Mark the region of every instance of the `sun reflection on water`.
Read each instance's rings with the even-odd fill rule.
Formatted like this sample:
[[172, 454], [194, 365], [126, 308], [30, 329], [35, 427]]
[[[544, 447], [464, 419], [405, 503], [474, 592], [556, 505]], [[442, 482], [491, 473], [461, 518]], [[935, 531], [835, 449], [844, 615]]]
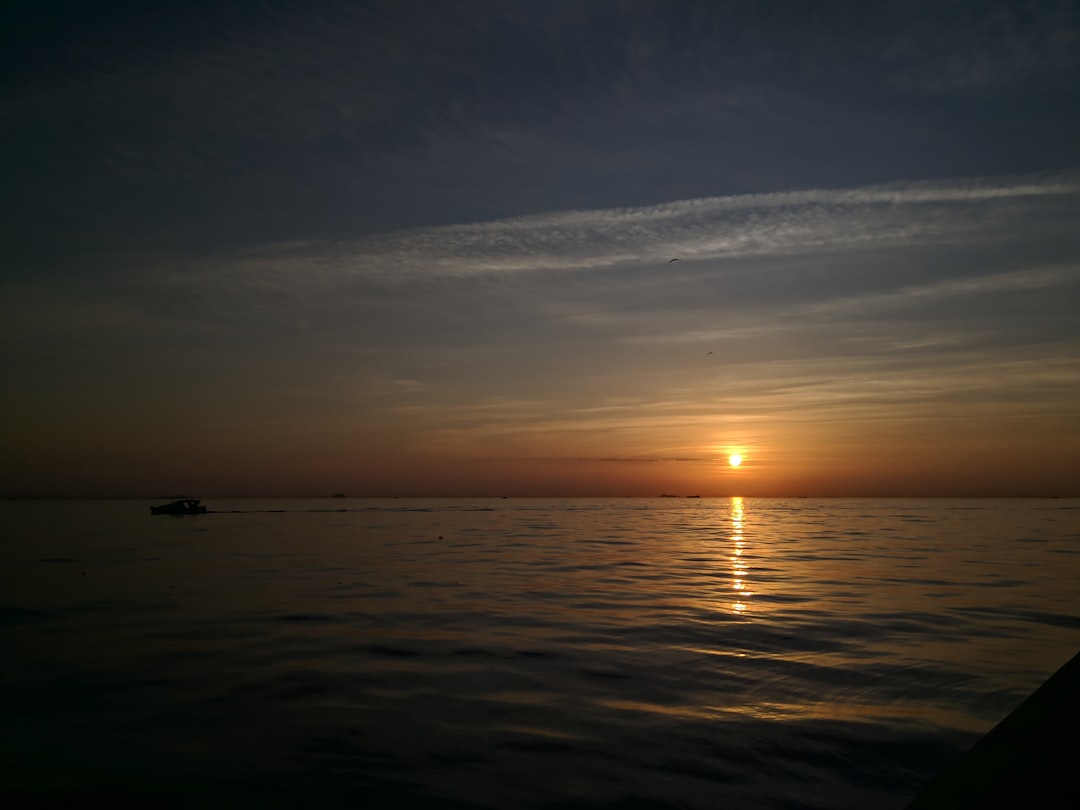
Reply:
[[746, 577], [748, 569], [743, 559], [744, 547], [744, 511], [743, 498], [735, 495], [731, 500], [730, 514], [731, 528], [731, 539], [733, 547], [731, 558], [733, 579], [732, 584], [735, 600], [731, 605], [732, 611], [737, 614], [746, 614], [749, 610], [749, 599], [753, 594], [748, 588]]

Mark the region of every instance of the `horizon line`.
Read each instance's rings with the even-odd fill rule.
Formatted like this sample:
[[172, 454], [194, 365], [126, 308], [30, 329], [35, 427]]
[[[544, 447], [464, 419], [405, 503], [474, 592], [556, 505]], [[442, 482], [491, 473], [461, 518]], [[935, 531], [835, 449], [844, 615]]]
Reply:
[[[499, 495], [493, 494], [455, 495], [437, 494], [375, 495], [295, 495], [239, 494], [205, 496], [197, 500], [403, 500], [436, 499], [479, 500], [544, 499], [650, 499], [679, 500], [734, 499], [888, 499], [983, 500], [1080, 499], [1080, 494], [902, 494], [762, 494], [750, 495], [728, 494], [679, 494], [660, 493], [647, 495], [635, 494], [610, 494], [602, 495], [562, 494]], [[0, 494], [0, 501], [61, 501], [94, 500], [159, 501], [181, 496], [151, 495], [82, 495]]]

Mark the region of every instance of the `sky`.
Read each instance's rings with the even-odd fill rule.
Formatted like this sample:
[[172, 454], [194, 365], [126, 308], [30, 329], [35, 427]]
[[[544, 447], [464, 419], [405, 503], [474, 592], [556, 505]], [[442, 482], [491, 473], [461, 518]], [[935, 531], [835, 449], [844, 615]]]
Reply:
[[0, 491], [12, 496], [483, 496], [798, 496], [1080, 496], [1080, 7], [1072, 2], [722, 2], [718, 0], [394, 0], [390, 2], [190, 2], [5, 3], [0, 24]]

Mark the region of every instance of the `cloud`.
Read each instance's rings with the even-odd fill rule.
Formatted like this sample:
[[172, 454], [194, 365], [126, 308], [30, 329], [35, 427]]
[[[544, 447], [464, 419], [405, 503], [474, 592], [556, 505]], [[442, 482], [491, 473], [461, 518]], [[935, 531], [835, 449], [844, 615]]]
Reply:
[[1005, 292], [1020, 292], [1080, 284], [1080, 264], [1027, 268], [1019, 271], [983, 275], [972, 278], [950, 279], [924, 284], [908, 286], [889, 292], [838, 298], [806, 306], [806, 312], [833, 315], [847, 313], [879, 313], [884, 310], [920, 305], [924, 302], [977, 295], [989, 295]]
[[[573, 211], [391, 233], [345, 242], [270, 244], [256, 251], [220, 253], [199, 257], [138, 255], [138, 272], [65, 287], [41, 282], [10, 289], [8, 333], [98, 347], [131, 344], [131, 334], [160, 348], [215, 345], [322, 347], [324, 355], [379, 367], [393, 354], [402, 365], [385, 366], [390, 377], [366, 387], [400, 395], [471, 367], [496, 366], [508, 377], [547, 363], [546, 352], [561, 351], [564, 371], [602, 346], [621, 363], [657, 362], [680, 343], [714, 343], [719, 355], [738, 345], [741, 361], [789, 356], [794, 350], [859, 355], [955, 351], [970, 345], [1034, 344], [1060, 339], [1074, 331], [1059, 303], [1079, 281], [1074, 223], [1080, 197], [1078, 175], [1062, 174], [700, 198], [640, 207]], [[514, 346], [515, 357], [498, 354]]]
[[[87, 256], [142, 249], [204, 251], [284, 240], [349, 239], [393, 228], [482, 220], [567, 207], [603, 207], [705, 195], [715, 190], [760, 191], [956, 173], [1003, 173], [1073, 165], [1076, 122], [1067, 112], [1075, 87], [1075, 14], [1045, 2], [995, 21], [996, 9], [950, 11], [923, 1], [889, 10], [715, 3], [681, 6], [647, 0], [618, 5], [569, 3], [347, 3], [330, 0], [316, 10], [270, 1], [238, 11], [184, 4], [153, 14], [102, 13], [94, 29], [55, 21], [69, 35], [43, 49], [24, 43], [19, 69], [4, 77], [6, 103], [0, 112], [9, 140], [0, 158], [12, 214], [0, 219], [0, 238], [23, 258], [0, 269], [2, 275], [81, 274]], [[962, 89], [1025, 76], [1041, 82], [1038, 93], [1005, 95], [989, 104], [926, 104], [894, 88], [937, 81]], [[520, 258], [473, 244], [461, 230], [434, 274], [515, 272]], [[553, 268], [640, 258], [648, 245], [622, 242], [629, 250], [536, 251]], [[401, 264], [430, 258], [412, 243], [360, 246], [375, 273], [401, 276]], [[719, 245], [699, 244], [701, 255], [783, 243], [772, 214], [757, 233], [743, 226]], [[326, 249], [323, 264], [349, 260]]]
[[424, 280], [516, 275], [550, 271], [582, 271], [606, 269], [620, 265], [665, 267], [670, 257], [686, 262], [936, 244], [986, 242], [1023, 234], [1024, 229], [1052, 227], [1062, 214], [1075, 213], [1080, 194], [1080, 176], [1067, 173], [1032, 177], [970, 180], [945, 183], [907, 183], [843, 189], [823, 189], [691, 199], [640, 207], [559, 212], [494, 221], [403, 231], [341, 243], [299, 243], [267, 246], [263, 249], [220, 257], [204, 268], [224, 271], [225, 277], [268, 290], [340, 285], [352, 282], [397, 283]]

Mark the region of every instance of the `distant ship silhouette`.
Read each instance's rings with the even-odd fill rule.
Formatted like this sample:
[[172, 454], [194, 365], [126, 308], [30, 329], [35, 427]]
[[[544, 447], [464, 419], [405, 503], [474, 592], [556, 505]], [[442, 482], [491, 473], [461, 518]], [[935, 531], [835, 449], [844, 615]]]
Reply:
[[173, 497], [169, 503], [161, 505], [149, 507], [151, 515], [187, 515], [206, 514], [208, 510], [206, 506], [202, 505], [198, 499], [183, 497]]

